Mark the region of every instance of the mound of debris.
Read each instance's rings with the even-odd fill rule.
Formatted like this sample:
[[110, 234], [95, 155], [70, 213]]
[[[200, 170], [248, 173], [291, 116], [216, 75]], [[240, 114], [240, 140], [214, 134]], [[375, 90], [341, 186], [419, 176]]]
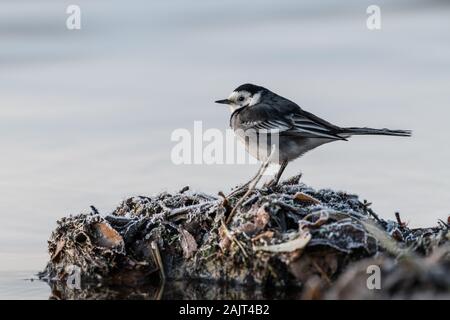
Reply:
[[[348, 281], [351, 277], [364, 279], [368, 276], [363, 267], [369, 257], [375, 257], [372, 264], [380, 266], [383, 276], [400, 277], [405, 263], [415, 270], [397, 291], [382, 290], [381, 298], [396, 294], [400, 296], [405, 289], [412, 295], [416, 284], [418, 289], [428, 285], [426, 293], [431, 296], [450, 291], [449, 226], [443, 222], [434, 228], [410, 229], [397, 217], [396, 221], [384, 221], [370, 209], [370, 203], [360, 201], [355, 195], [329, 190], [315, 190], [299, 182], [299, 175], [271, 189], [254, 189], [244, 195], [240, 191], [228, 197], [221, 193], [217, 196], [191, 191], [186, 187], [176, 194], [162, 193], [152, 197], [139, 196], [125, 200], [110, 215], [100, 215], [93, 206], [91, 212], [60, 219], [49, 241], [50, 261], [40, 276], [49, 282], [56, 298], [109, 298], [132, 296], [133, 288], [137, 290], [139, 298], [171, 298], [157, 291], [153, 292], [147, 286], [164, 283], [177, 298], [183, 293], [191, 292], [188, 298], [200, 298], [193, 288], [204, 288], [204, 283], [214, 283], [217, 288], [235, 288], [215, 291], [208, 298], [266, 298], [264, 288], [283, 288], [281, 296], [274, 293], [275, 298], [357, 298], [346, 289], [354, 287], [352, 292], [359, 292], [358, 282]], [[67, 290], [67, 282], [75, 270], [79, 273], [82, 286], [79, 291]], [[428, 268], [425, 259], [431, 259], [435, 265], [435, 273]], [[297, 288], [294, 295], [288, 295], [286, 288]], [[440, 253], [440, 259], [431, 258], [438, 248]], [[361, 298], [378, 298], [366, 292]], [[397, 279], [394, 284], [403, 283]]]

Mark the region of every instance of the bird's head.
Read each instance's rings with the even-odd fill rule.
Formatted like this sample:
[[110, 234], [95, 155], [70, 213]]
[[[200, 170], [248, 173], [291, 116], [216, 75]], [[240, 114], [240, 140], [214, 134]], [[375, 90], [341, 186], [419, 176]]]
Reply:
[[230, 109], [232, 112], [240, 108], [252, 106], [260, 102], [263, 95], [268, 90], [260, 86], [255, 85], [251, 84], [243, 84], [237, 88], [231, 93], [227, 99], [219, 100], [215, 101], [216, 103], [229, 105]]

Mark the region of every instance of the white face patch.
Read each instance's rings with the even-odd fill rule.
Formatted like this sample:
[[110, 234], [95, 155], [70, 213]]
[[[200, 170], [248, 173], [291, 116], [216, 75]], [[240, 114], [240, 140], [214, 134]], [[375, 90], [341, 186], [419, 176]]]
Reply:
[[256, 104], [260, 101], [261, 95], [260, 93], [256, 93], [256, 94], [252, 96], [249, 92], [245, 91], [238, 91], [240, 92], [233, 91], [229, 97], [228, 96], [228, 100], [232, 101], [232, 102], [229, 106], [231, 112], [233, 112], [241, 108], [248, 106], [252, 106]]
[[261, 93], [257, 92], [259, 93], [254, 94], [253, 97], [250, 98], [250, 101], [249, 106], [251, 106], [255, 105], [259, 103], [261, 98]]
[[240, 107], [239, 105], [235, 104], [236, 99], [237, 100], [239, 93], [234, 91], [233, 91], [228, 98], [228, 100], [234, 102], [230, 104], [229, 103], [229, 107], [231, 112], [232, 113]]

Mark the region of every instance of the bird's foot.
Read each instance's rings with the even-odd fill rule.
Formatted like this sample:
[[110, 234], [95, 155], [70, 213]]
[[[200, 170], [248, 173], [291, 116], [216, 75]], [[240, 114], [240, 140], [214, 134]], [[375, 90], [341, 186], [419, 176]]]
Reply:
[[235, 196], [239, 194], [245, 193], [248, 189], [249, 187], [249, 183], [247, 183], [245, 184], [240, 186], [233, 190], [227, 197], [230, 197]]
[[276, 186], [278, 182], [275, 180], [273, 179], [267, 182], [263, 185], [264, 188], [271, 189]]

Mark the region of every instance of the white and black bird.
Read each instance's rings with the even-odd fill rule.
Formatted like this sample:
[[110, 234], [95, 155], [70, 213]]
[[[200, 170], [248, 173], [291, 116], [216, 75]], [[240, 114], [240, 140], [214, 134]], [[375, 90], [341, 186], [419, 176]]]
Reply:
[[[272, 186], [277, 184], [284, 170], [289, 162], [301, 156], [305, 153], [323, 144], [335, 141], [344, 140], [354, 135], [377, 135], [400, 136], [411, 136], [411, 131], [405, 130], [376, 129], [363, 127], [340, 127], [332, 124], [304, 110], [295, 103], [263, 87], [251, 84], [243, 84], [234, 90], [228, 98], [216, 101], [216, 103], [227, 104], [231, 111], [230, 125], [239, 138], [243, 139], [248, 153], [262, 161], [266, 161], [272, 146], [271, 139], [265, 139], [266, 143], [259, 143], [260, 139], [246, 139], [248, 130], [258, 135], [277, 134], [276, 156], [268, 160], [281, 165], [273, 180], [266, 185]], [[244, 186], [248, 185], [251, 181]]]

